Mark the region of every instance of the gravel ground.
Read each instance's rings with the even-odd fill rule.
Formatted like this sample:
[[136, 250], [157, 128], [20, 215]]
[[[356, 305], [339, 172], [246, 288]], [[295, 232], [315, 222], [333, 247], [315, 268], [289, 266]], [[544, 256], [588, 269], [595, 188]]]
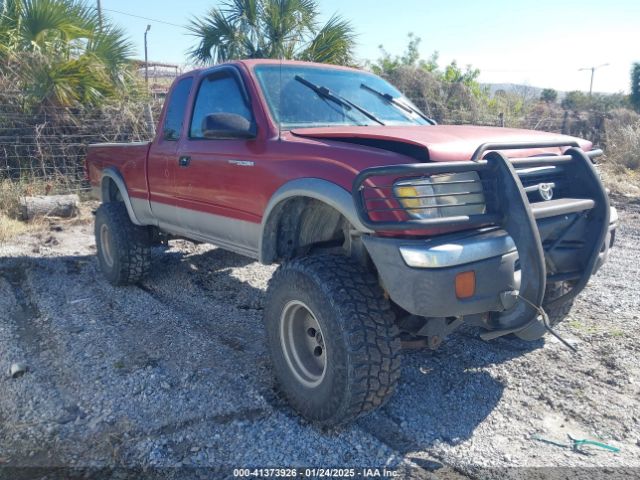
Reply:
[[[155, 478], [219, 478], [214, 470], [164, 467], [372, 467], [397, 469], [404, 478], [490, 478], [520, 471], [509, 467], [599, 467], [603, 473], [640, 474], [640, 294], [640, 204], [620, 205], [621, 224], [612, 258], [580, 296], [569, 318], [557, 329], [580, 350], [574, 355], [553, 338], [531, 343], [507, 339], [483, 342], [470, 327], [453, 334], [437, 351], [411, 351], [405, 356], [399, 388], [387, 406], [344, 429], [323, 431], [302, 420], [274, 393], [272, 374], [264, 340], [261, 313], [265, 287], [274, 269], [210, 246], [175, 240], [168, 251], [155, 251], [152, 276], [140, 286], [113, 288], [98, 272], [91, 222], [53, 222], [46, 231], [22, 236], [0, 247], [0, 463], [0, 478], [37, 470], [12, 470], [8, 467], [135, 467], [153, 470]], [[601, 440], [620, 449], [618, 454], [589, 447], [579, 452], [534, 440], [534, 435], [565, 443], [568, 436]], [[9, 378], [9, 367], [22, 361], [29, 370], [19, 378]], [[586, 479], [596, 471], [585, 468]]]

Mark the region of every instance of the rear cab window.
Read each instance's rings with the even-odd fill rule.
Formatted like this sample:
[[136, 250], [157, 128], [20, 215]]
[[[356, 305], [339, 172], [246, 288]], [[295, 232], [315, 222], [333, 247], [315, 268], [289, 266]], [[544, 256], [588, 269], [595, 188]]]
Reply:
[[193, 81], [192, 76], [181, 80], [177, 83], [171, 92], [163, 126], [163, 140], [176, 141], [180, 138], [187, 104]]

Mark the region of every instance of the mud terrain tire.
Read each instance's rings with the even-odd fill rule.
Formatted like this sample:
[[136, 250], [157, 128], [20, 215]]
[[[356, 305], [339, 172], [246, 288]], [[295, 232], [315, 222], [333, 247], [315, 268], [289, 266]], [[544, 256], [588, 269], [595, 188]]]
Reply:
[[116, 286], [135, 284], [147, 275], [150, 267], [150, 252], [151, 240], [148, 228], [136, 225], [131, 222], [125, 206], [122, 202], [103, 203], [96, 212], [95, 221], [95, 233], [97, 252], [100, 268], [109, 282]]
[[279, 266], [269, 284], [264, 312], [265, 327], [279, 389], [299, 413], [312, 422], [326, 426], [333, 426], [350, 422], [359, 416], [382, 405], [392, 394], [400, 375], [400, 338], [390, 306], [374, 276], [349, 259], [333, 255], [318, 255], [295, 259]]
[[[571, 299], [553, 308], [545, 309], [548, 316], [550, 325], [553, 326], [557, 325], [566, 318], [566, 317], [570, 312], [573, 306], [574, 300]], [[556, 283], [547, 284], [545, 294], [543, 305], [547, 302], [559, 297], [570, 291], [572, 287], [570, 283], [566, 282], [554, 282]]]

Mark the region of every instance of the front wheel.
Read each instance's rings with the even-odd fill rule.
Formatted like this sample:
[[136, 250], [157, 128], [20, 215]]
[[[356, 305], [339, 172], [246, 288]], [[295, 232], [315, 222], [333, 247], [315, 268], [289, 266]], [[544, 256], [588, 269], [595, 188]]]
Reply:
[[[548, 309], [546, 312], [549, 318], [549, 322], [551, 326], [556, 326], [566, 318], [572, 309], [574, 299], [572, 299], [565, 301], [553, 308]], [[570, 291], [573, 287], [571, 283], [567, 282], [555, 282], [547, 284], [543, 304], [560, 297]]]
[[347, 258], [329, 255], [320, 255], [295, 259], [280, 266], [270, 281], [264, 313], [268, 342], [279, 387], [294, 408], [308, 420], [327, 426], [332, 426], [349, 422], [362, 414], [382, 405], [392, 394], [400, 374], [400, 346], [399, 334], [389, 304], [378, 285], [375, 277]]

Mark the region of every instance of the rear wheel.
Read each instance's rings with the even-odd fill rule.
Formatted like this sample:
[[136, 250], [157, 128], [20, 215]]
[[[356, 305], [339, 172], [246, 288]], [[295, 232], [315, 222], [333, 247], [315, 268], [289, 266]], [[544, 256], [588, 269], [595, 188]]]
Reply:
[[294, 408], [310, 421], [329, 426], [345, 423], [383, 404], [393, 392], [400, 374], [400, 340], [394, 317], [375, 277], [347, 258], [329, 255], [320, 255], [295, 259], [279, 267], [269, 284], [264, 314], [269, 346], [279, 387]]
[[131, 222], [125, 206], [122, 202], [103, 203], [96, 212], [95, 223], [95, 234], [98, 258], [101, 269], [108, 281], [114, 285], [122, 285], [138, 283], [148, 272], [150, 265], [150, 251], [151, 241], [148, 227], [137, 226]]

